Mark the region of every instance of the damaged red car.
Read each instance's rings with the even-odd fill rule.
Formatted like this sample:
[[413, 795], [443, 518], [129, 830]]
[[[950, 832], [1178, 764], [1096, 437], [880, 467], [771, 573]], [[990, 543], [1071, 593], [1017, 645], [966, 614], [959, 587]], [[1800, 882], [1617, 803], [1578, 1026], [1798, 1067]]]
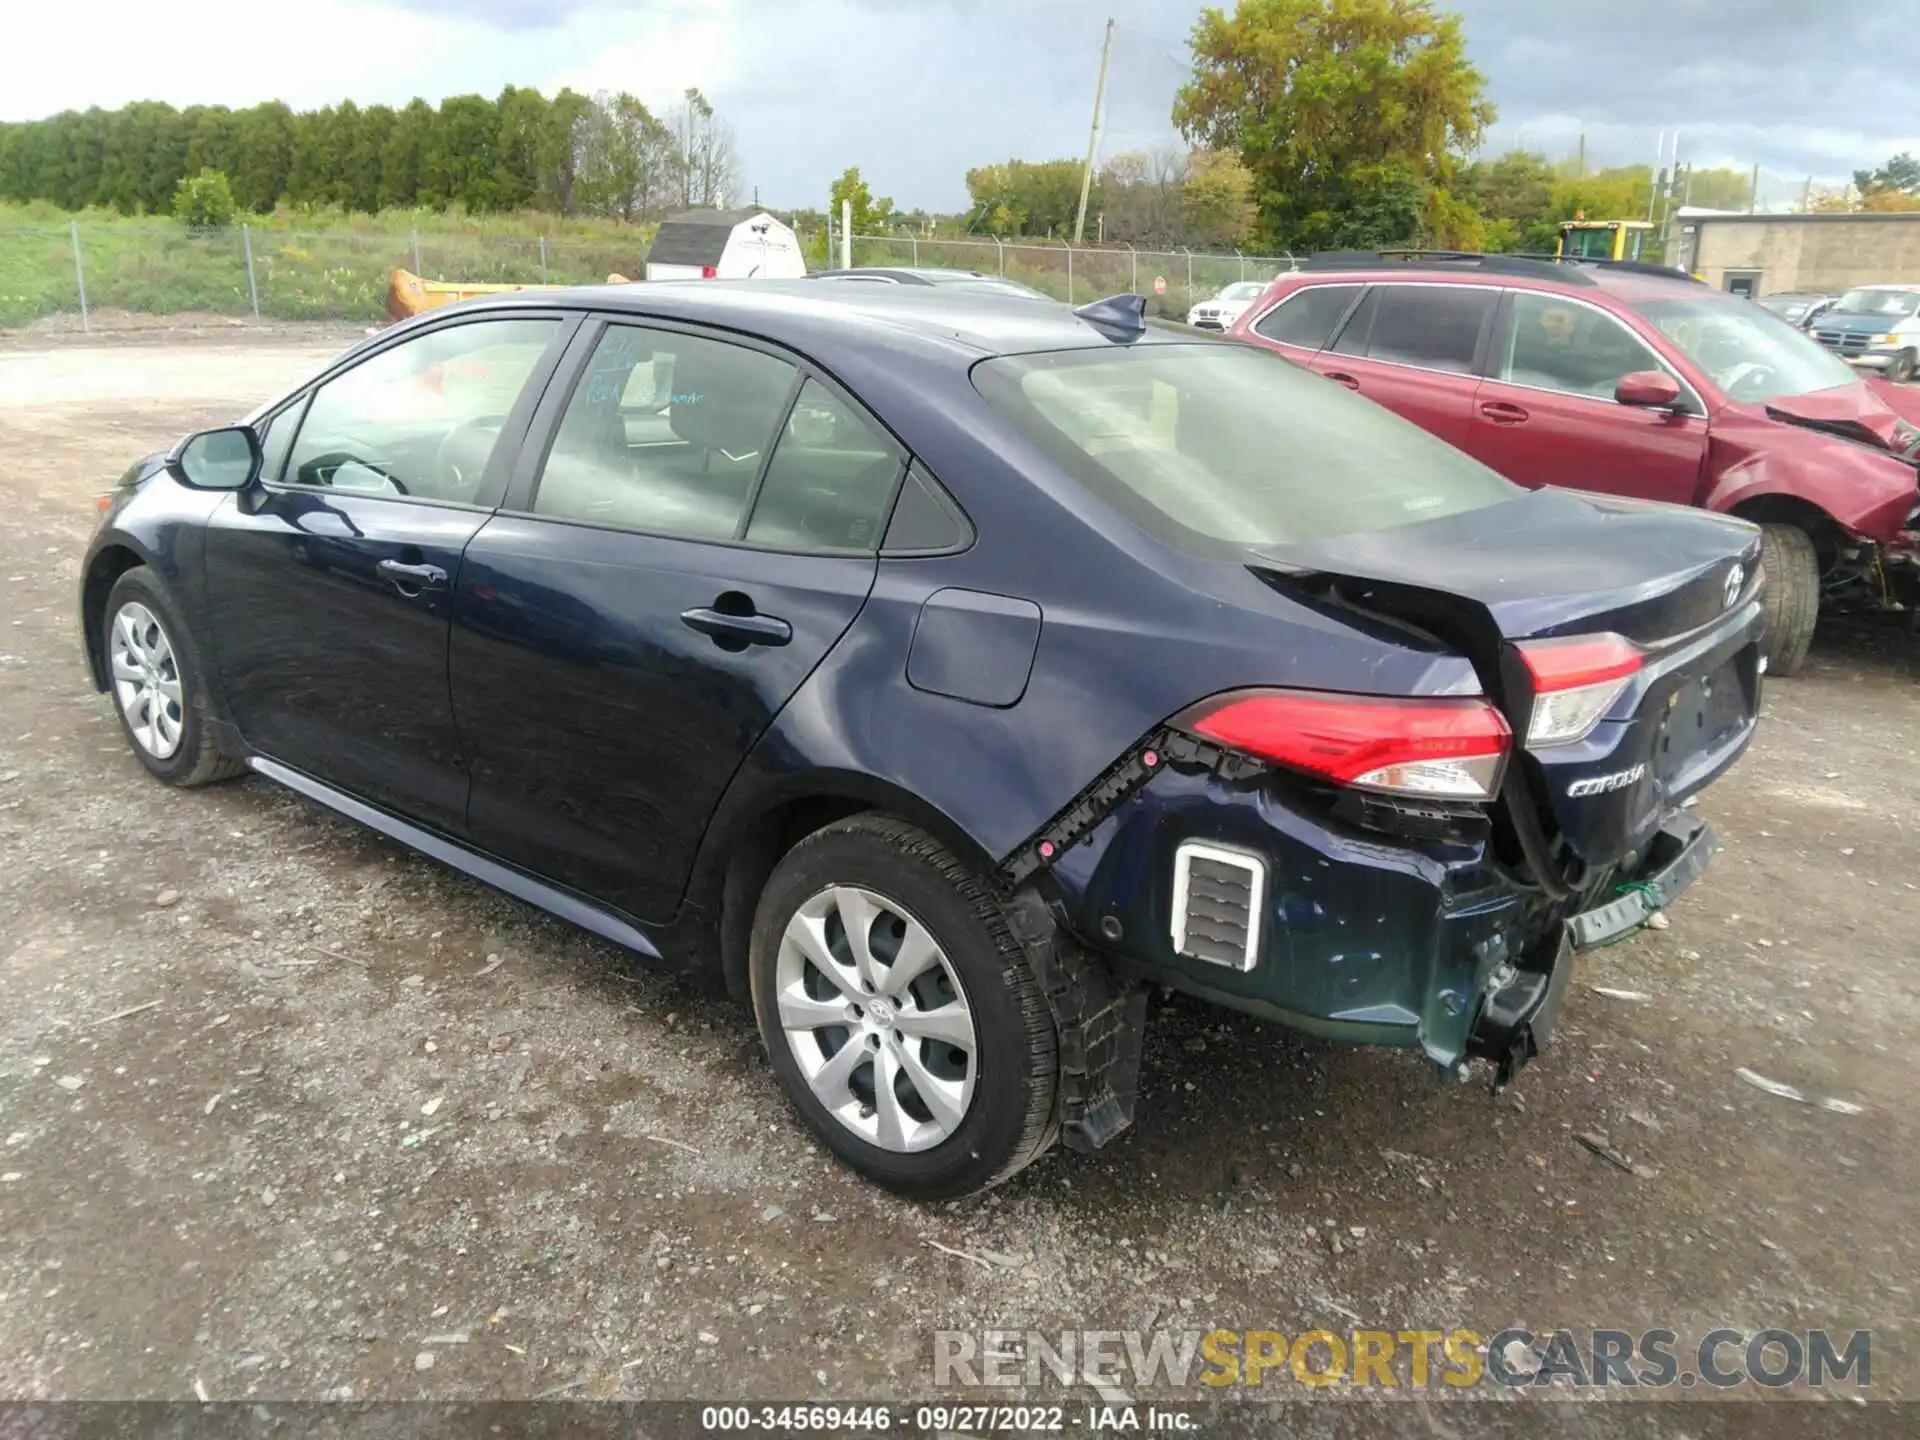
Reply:
[[1860, 375], [1777, 315], [1670, 270], [1641, 265], [1559, 262], [1510, 256], [1338, 251], [1313, 257], [1301, 271], [1281, 276], [1232, 328], [1232, 335], [1284, 355], [1402, 415], [1524, 486], [1555, 486], [1701, 507], [1750, 520], [1764, 529], [1769, 667], [1789, 675], [1804, 663], [1821, 604], [1844, 598], [1895, 606], [1920, 583], [1920, 392]]

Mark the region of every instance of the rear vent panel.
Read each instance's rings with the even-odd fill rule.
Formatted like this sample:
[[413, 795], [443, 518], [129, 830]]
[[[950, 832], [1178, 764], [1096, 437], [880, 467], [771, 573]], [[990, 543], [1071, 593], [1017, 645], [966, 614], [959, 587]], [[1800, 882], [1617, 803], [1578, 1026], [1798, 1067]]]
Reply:
[[1267, 867], [1258, 856], [1192, 840], [1179, 845], [1175, 855], [1172, 939], [1176, 953], [1243, 971], [1251, 970], [1258, 960]]

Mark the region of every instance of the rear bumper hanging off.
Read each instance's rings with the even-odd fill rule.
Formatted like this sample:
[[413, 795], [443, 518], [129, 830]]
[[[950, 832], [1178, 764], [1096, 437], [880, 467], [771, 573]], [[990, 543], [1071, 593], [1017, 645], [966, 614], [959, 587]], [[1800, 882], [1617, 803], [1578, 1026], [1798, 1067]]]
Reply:
[[1634, 877], [1631, 890], [1604, 904], [1566, 919], [1549, 967], [1507, 970], [1486, 997], [1469, 1039], [1469, 1053], [1494, 1061], [1498, 1067], [1494, 1086], [1503, 1087], [1547, 1043], [1568, 989], [1577, 952], [1605, 944], [1642, 925], [1649, 916], [1663, 909], [1702, 873], [1714, 850], [1713, 834], [1705, 822], [1676, 811], [1663, 822], [1648, 853], [1647, 867]]
[[1650, 915], [1666, 907], [1701, 875], [1715, 849], [1712, 833], [1706, 822], [1677, 811], [1665, 819], [1650, 848], [1645, 867], [1634, 878], [1632, 889], [1606, 904], [1570, 917], [1565, 924], [1573, 949], [1586, 950], [1610, 942], [1644, 923]]

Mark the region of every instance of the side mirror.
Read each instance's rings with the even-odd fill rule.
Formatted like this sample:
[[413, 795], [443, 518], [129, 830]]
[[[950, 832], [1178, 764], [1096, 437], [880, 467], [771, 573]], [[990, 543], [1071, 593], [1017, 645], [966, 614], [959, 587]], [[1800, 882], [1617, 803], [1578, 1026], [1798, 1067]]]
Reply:
[[180, 483], [194, 489], [214, 491], [239, 491], [251, 486], [262, 468], [263, 454], [259, 435], [248, 426], [233, 426], [199, 432], [184, 438], [168, 454], [164, 468]]
[[1681, 393], [1679, 384], [1673, 377], [1663, 371], [1643, 371], [1623, 375], [1617, 385], [1614, 397], [1620, 404], [1639, 407], [1671, 409], [1679, 403]]

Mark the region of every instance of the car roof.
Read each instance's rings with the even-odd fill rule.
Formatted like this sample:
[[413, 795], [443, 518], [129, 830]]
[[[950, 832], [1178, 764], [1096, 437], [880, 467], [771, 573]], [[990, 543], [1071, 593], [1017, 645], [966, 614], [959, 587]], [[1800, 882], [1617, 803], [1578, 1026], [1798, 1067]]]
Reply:
[[1848, 287], [1850, 289], [1884, 290], [1906, 292], [1920, 291], [1920, 283], [1904, 282], [1866, 282]]
[[820, 272], [816, 278], [851, 277], [865, 276], [902, 278], [931, 285], [952, 282], [997, 281], [1003, 278], [980, 271], [950, 267], [868, 266], [833, 269]]
[[1300, 270], [1282, 273], [1275, 283], [1304, 279], [1316, 282], [1332, 280], [1374, 283], [1399, 279], [1423, 283], [1450, 283], [1541, 291], [1590, 298], [1596, 290], [1627, 302], [1653, 298], [1693, 298], [1715, 293], [1683, 272], [1663, 273], [1658, 267], [1612, 263], [1563, 262], [1532, 257], [1474, 256], [1365, 260], [1358, 258], [1348, 265], [1340, 255], [1316, 257]]
[[423, 320], [457, 310], [467, 313], [563, 308], [714, 325], [767, 339], [807, 354], [862, 344], [904, 351], [945, 352], [967, 363], [988, 356], [1131, 344], [1215, 344], [1224, 342], [1151, 325], [1126, 342], [1061, 303], [1038, 304], [1024, 293], [999, 294], [988, 288], [932, 286], [820, 286], [816, 280], [755, 280], [658, 281], [500, 294], [425, 313]]

